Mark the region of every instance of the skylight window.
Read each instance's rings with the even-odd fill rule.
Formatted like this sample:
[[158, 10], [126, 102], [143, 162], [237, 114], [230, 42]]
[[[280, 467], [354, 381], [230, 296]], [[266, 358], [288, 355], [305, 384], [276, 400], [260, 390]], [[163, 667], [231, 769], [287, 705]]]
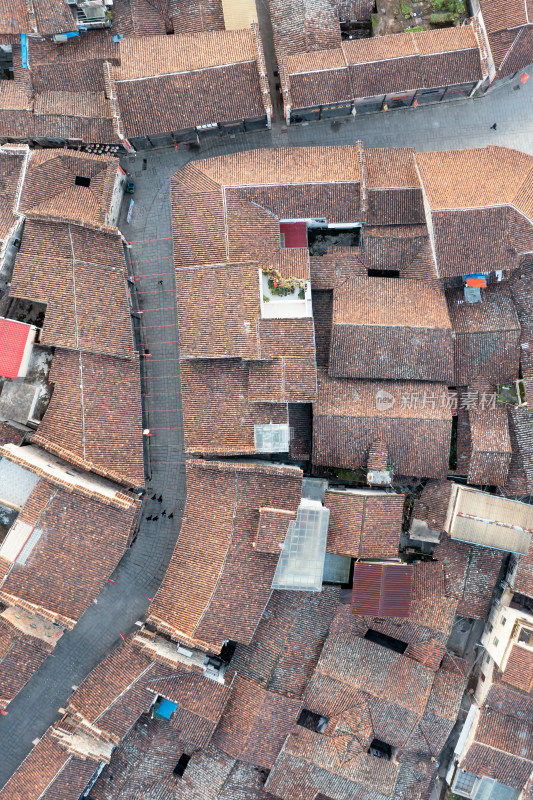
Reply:
[[75, 185], [80, 186], [86, 187], [90, 187], [91, 179], [83, 176], [76, 176], [75, 179]]

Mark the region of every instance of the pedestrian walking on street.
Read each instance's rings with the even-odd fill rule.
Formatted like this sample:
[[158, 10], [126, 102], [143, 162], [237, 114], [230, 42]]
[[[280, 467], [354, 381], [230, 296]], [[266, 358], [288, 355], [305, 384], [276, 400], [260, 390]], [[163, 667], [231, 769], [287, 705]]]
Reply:
[[497, 123], [495, 123], [489, 128], [492, 130], [496, 131], [497, 127]]

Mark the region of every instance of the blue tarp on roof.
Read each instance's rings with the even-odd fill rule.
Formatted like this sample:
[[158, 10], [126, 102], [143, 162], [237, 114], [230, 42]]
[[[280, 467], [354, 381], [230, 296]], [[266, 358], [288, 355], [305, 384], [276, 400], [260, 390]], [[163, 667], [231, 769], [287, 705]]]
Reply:
[[28, 58], [27, 39], [26, 34], [21, 34], [21, 50], [22, 68], [28, 68]]
[[162, 699], [162, 700], [155, 714], [155, 716], [160, 718], [169, 719], [177, 707], [177, 704], [166, 699]]

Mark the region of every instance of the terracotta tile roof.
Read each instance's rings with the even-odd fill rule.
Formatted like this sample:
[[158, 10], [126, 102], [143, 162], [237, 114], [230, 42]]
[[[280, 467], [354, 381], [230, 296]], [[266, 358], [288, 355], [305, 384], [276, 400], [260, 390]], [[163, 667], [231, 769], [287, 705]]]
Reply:
[[[368, 225], [385, 225], [416, 224], [425, 223], [425, 217], [423, 203], [422, 190], [416, 189], [388, 189], [368, 190], [365, 219]], [[389, 231], [389, 236], [394, 233]]]
[[[332, 247], [325, 254], [318, 256], [309, 256], [312, 292], [314, 298], [316, 291], [333, 290], [337, 282], [342, 282], [352, 275], [367, 276], [367, 268], [360, 254], [354, 251], [355, 248], [343, 247]], [[314, 308], [314, 316], [316, 316], [316, 309]], [[313, 308], [316, 303], [313, 299]]]
[[[32, 64], [31, 77], [33, 88], [39, 101], [41, 95], [49, 93], [55, 97], [57, 93], [73, 95], [71, 102], [78, 103], [79, 94], [86, 92], [91, 98], [94, 93], [98, 98], [98, 108], [105, 109], [101, 102], [101, 94], [106, 89], [104, 77], [104, 59], [95, 56], [94, 60], [56, 62], [37, 64]], [[87, 92], [87, 86], [91, 86], [91, 92]]]
[[208, 159], [202, 162], [202, 172], [214, 181], [225, 186], [256, 186], [265, 184], [318, 183], [331, 183], [335, 182], [350, 183], [361, 181], [361, 170], [358, 146], [347, 147], [315, 147], [263, 149]]
[[49, 35], [74, 30], [76, 30], [76, 23], [74, 14], [72, 8], [68, 7], [66, 3], [57, 0], [50, 2], [50, 0], [33, 0], [34, 19], [38, 30], [41, 35]]
[[256, 452], [254, 436], [254, 425], [273, 423], [278, 424], [288, 424], [287, 404], [250, 403], [248, 397], [249, 364], [235, 360], [210, 359], [205, 361], [182, 361], [181, 370], [185, 447], [187, 454], [198, 454], [237, 455]]
[[308, 461], [311, 459], [312, 445], [312, 403], [292, 403], [288, 405], [289, 416], [288, 421], [290, 434], [289, 451], [289, 456], [292, 461]]
[[229, 755], [240, 760], [249, 762], [265, 769], [271, 769], [282, 747], [296, 720], [301, 708], [300, 701], [287, 698], [282, 695], [267, 691], [254, 682], [237, 674], [231, 684], [231, 695], [223, 716], [213, 738], [213, 744]]
[[[441, 211], [433, 214], [433, 223], [439, 277], [447, 278], [482, 272], [488, 273], [497, 270], [516, 270], [519, 266], [519, 252], [523, 249], [515, 231], [515, 219], [517, 212], [506, 205], [497, 207], [474, 210]], [[531, 235], [533, 231], [533, 226], [527, 221], [521, 218]]]
[[10, 443], [20, 445], [27, 432], [23, 429], [20, 429], [7, 422], [0, 422], [0, 446]]
[[342, 45], [348, 64], [361, 64], [371, 62], [379, 62], [389, 59], [399, 59], [404, 57], [416, 55], [417, 51], [414, 35], [408, 33], [394, 35], [371, 37], [366, 39], [346, 41]]
[[473, 546], [451, 539], [447, 535], [443, 534], [439, 545], [435, 548], [434, 556], [437, 561], [441, 562], [444, 569], [446, 589], [446, 596], [455, 597], [459, 600], [457, 611], [458, 615], [476, 619], [484, 619], [488, 610], [501, 565], [503, 556], [502, 552], [483, 547]]
[[[364, 636], [369, 629], [401, 641], [407, 644], [405, 656], [435, 671], [439, 668], [446, 651], [445, 645], [450, 633], [453, 617], [450, 607], [435, 588], [435, 582], [427, 579], [417, 590], [417, 599], [409, 617], [372, 617], [353, 614], [348, 605], [343, 605], [339, 608], [330, 629], [331, 637], [340, 637], [344, 640]], [[435, 613], [427, 620], [419, 621], [420, 596], [434, 605]], [[437, 628], [429, 627], [429, 622], [434, 622]]]
[[494, 485], [501, 486], [505, 484], [512, 456], [512, 451], [509, 433], [508, 413], [506, 408], [499, 407], [494, 409], [472, 409], [468, 411], [471, 431], [471, 441], [472, 451], [469, 462], [468, 482], [477, 485]]
[[522, 789], [531, 775], [533, 768], [533, 734], [531, 722], [531, 714], [533, 710], [532, 698], [509, 687], [497, 684], [492, 686], [482, 707], [473, 742], [460, 765], [462, 769], [493, 778], [504, 785], [517, 789]]
[[444, 295], [438, 287], [421, 281], [379, 278], [354, 277], [341, 284], [337, 283], [334, 294], [332, 343], [330, 351], [329, 374], [333, 377], [347, 377], [410, 380], [426, 380], [450, 383], [453, 373], [452, 333]]
[[[347, 633], [336, 635], [331, 633], [326, 641], [314, 675], [309, 683], [303, 698], [304, 707], [327, 716], [338, 715], [354, 705], [354, 690], [368, 694], [411, 712], [416, 716], [423, 713], [434, 679], [434, 671], [416, 661], [357, 635]], [[326, 678], [334, 682], [330, 685], [334, 690], [332, 694], [325, 691], [327, 684]], [[385, 741], [393, 742], [385, 737]]]
[[531, 774], [532, 762], [524, 760], [506, 752], [496, 751], [490, 747], [474, 742], [461, 763], [461, 768], [466, 771], [490, 778], [494, 778], [497, 782], [516, 789], [522, 789]]
[[533, 490], [533, 411], [525, 408], [511, 408], [509, 412], [509, 430], [512, 453], [507, 480], [505, 486], [506, 492], [518, 494], [530, 494]]
[[[157, 721], [144, 717], [128, 737], [122, 747], [116, 750], [108, 768], [104, 770], [91, 792], [95, 800], [129, 800], [142, 786], [143, 800], [204, 800], [208, 797], [214, 800], [262, 800], [270, 800], [271, 796], [260, 790], [261, 773], [237, 762], [210, 744], [205, 749], [194, 751], [184, 743], [170, 736], [171, 729]], [[173, 774], [173, 769], [183, 753], [191, 756], [183, 778]]]
[[184, 3], [179, 0], [170, 0], [170, 6], [174, 30], [181, 34], [201, 32], [211, 30], [216, 30], [220, 31], [224, 30], [224, 18], [221, 0], [188, 0]]
[[296, 512], [268, 507], [259, 508], [259, 518], [258, 529], [254, 546], [258, 552], [278, 554], [286, 536], [290, 520], [296, 519]]
[[533, 167], [532, 158], [524, 153], [508, 148], [489, 146], [482, 149], [466, 149], [458, 151], [445, 151], [430, 153], [417, 153], [415, 157], [429, 204], [432, 210], [450, 208], [480, 208], [500, 204], [511, 203]]
[[232, 64], [255, 60], [257, 56], [255, 40], [251, 30], [211, 32], [186, 36], [128, 37], [121, 40], [118, 47], [120, 63], [114, 74], [116, 81], [129, 80], [157, 75], [169, 75], [174, 73], [187, 72], [215, 67], [225, 64]]
[[455, 335], [455, 386], [469, 386], [476, 378], [482, 378], [493, 385], [518, 378], [520, 326], [509, 289], [505, 284], [492, 284], [482, 290], [482, 302], [471, 304], [466, 303], [462, 291], [458, 289], [448, 290], [446, 294], [450, 318]]
[[89, 756], [85, 759], [68, 753], [53, 736], [49, 729], [44, 735], [0, 791], [0, 800], [33, 800], [37, 797], [41, 800], [55, 800], [59, 798], [75, 797], [84, 791], [99, 765], [99, 761]]
[[271, 0], [270, 5], [270, 12], [276, 48], [282, 55], [296, 53], [303, 51], [325, 51], [340, 47], [341, 41], [341, 35], [338, 18], [333, 5], [325, 0]]
[[[287, 77], [285, 83], [286, 101], [294, 109], [318, 106], [405, 90], [454, 84], [480, 80], [482, 74], [478, 45], [472, 26], [416, 33], [408, 33], [339, 42], [336, 37], [333, 41], [322, 41], [317, 47], [300, 39], [294, 28], [294, 18], [279, 14], [275, 4], [271, 4], [275, 41], [279, 59], [283, 58], [283, 72]], [[337, 22], [335, 36], [339, 37]]]
[[35, 115], [58, 115], [94, 119], [113, 119], [113, 110], [110, 102], [102, 91], [77, 92], [61, 91], [44, 91], [36, 95], [33, 110]]
[[[6, 150], [0, 147], [0, 242], [5, 241], [18, 224], [19, 218], [15, 216], [14, 211], [16, 203], [19, 178], [25, 158], [25, 150], [16, 148]], [[11, 84], [11, 80], [5, 82]]]
[[404, 495], [377, 493], [359, 493], [326, 491], [324, 503], [330, 511], [327, 548], [328, 552], [359, 558], [397, 558], [403, 517]]
[[[249, 402], [294, 403], [316, 401], [317, 386], [314, 329], [312, 318], [279, 320], [266, 319], [259, 321], [260, 357], [269, 361], [252, 362], [250, 366], [249, 379]], [[271, 382], [272, 368], [280, 370], [280, 381]]]
[[448, 636], [451, 632], [458, 604], [457, 598], [447, 596], [446, 590], [444, 569], [441, 562], [425, 562], [415, 561], [414, 566], [413, 591], [409, 616], [411, 620]]
[[81, 467], [135, 488], [144, 485], [144, 474], [139, 369], [138, 360], [131, 361], [72, 350], [63, 350], [58, 348], [55, 353], [49, 378], [55, 385], [51, 402], [32, 440], [49, 451]]
[[[397, 225], [393, 227], [386, 225], [366, 227], [364, 231], [362, 253], [368, 268], [400, 271], [400, 277], [424, 279], [437, 277], [437, 273], [431, 250], [431, 246], [425, 225]], [[371, 211], [377, 207], [372, 203]], [[384, 210], [382, 205], [380, 213]]]
[[[116, 160], [110, 157], [92, 155], [80, 152], [76, 153], [44, 150], [32, 150], [20, 199], [20, 210], [28, 217], [56, 218], [62, 222], [68, 220], [76, 222], [106, 224], [117, 170]], [[90, 179], [90, 186], [76, 185], [77, 176]], [[46, 108], [47, 96], [41, 95], [43, 102], [42, 109]], [[85, 116], [79, 107], [75, 116]], [[35, 113], [50, 113], [46, 110]]]
[[1, 0], [0, 5], [0, 33], [5, 34], [13, 34], [28, 33], [32, 32], [32, 23], [30, 20], [29, 12], [27, 3], [23, 0]]
[[306, 51], [298, 51], [293, 54], [289, 54], [285, 48], [284, 64], [286, 71], [291, 77], [291, 89], [293, 85], [294, 76], [300, 73], [312, 73], [317, 72], [343, 70], [346, 74], [346, 63], [344, 52], [341, 47], [318, 50]]
[[[21, 247], [17, 257], [10, 290], [11, 296], [31, 299], [47, 305], [41, 339], [41, 343], [130, 359], [134, 358], [133, 341], [127, 284], [127, 272], [120, 236], [111, 229], [100, 231], [78, 226], [52, 223], [38, 220], [27, 220]], [[36, 258], [39, 262], [39, 271], [35, 270]], [[112, 316], [114, 325], [108, 324]]]
[[533, 369], [533, 271], [528, 270], [526, 271], [519, 270], [511, 277], [510, 286], [513, 301], [521, 328], [521, 341], [520, 358], [522, 369], [522, 374], [526, 377]]
[[365, 148], [363, 157], [366, 173], [366, 184], [368, 188], [415, 188], [420, 187], [420, 180], [417, 173], [414, 156], [414, 151], [410, 148]]
[[[292, 108], [318, 107], [322, 105], [341, 103], [352, 104], [353, 89], [349, 73], [345, 65], [340, 69], [325, 68], [320, 71], [304, 72], [303, 69], [311, 54], [304, 54], [291, 57], [290, 61], [295, 72], [289, 74], [290, 86], [290, 100]], [[316, 58], [322, 53], [315, 53]]]
[[530, 693], [533, 689], [533, 653], [530, 651], [515, 644], [511, 649], [503, 675], [503, 680], [516, 687]]
[[515, 591], [533, 597], [533, 544], [532, 544], [527, 555], [520, 555], [518, 558], [518, 566], [515, 581]]
[[348, 173], [344, 181], [314, 182], [310, 174], [293, 185], [287, 183], [276, 186], [262, 185], [226, 190], [226, 197], [238, 191], [240, 197], [264, 208], [281, 219], [295, 219], [315, 216], [317, 212], [326, 217], [329, 222], [356, 222], [361, 219], [361, 197], [360, 182]]
[[[533, 43], [533, 25], [525, 25], [520, 28], [509, 31], [503, 31], [495, 34], [489, 35], [489, 41], [492, 49], [494, 40], [497, 40], [495, 48], [499, 56], [496, 61], [498, 68], [498, 77], [504, 78], [517, 72], [528, 66], [531, 62], [531, 54]], [[508, 45], [513, 34], [515, 34], [510, 47]]]
[[525, 0], [511, 0], [503, 6], [496, 0], [480, 0], [480, 6], [488, 33], [525, 24], [528, 22], [527, 15], [527, 8]]
[[261, 316], [260, 305], [259, 267], [257, 263], [252, 263], [214, 265], [192, 269], [188, 267], [176, 270], [176, 284], [180, 325], [180, 353], [182, 358], [231, 358], [258, 359], [260, 350], [258, 324]]
[[[397, 474], [433, 477], [444, 477], [448, 469], [448, 449], [451, 421], [450, 411], [439, 401], [444, 390], [442, 385], [410, 382], [378, 382], [334, 379], [319, 371], [318, 398], [314, 408], [313, 463], [357, 469], [365, 464], [370, 445], [377, 437], [386, 443], [389, 453], [389, 460]], [[404, 399], [416, 396], [423, 397], [425, 392], [427, 396], [424, 404]], [[378, 392], [385, 392], [385, 402], [378, 408], [376, 399]], [[428, 402], [427, 397], [436, 399]]]
[[211, 680], [196, 672], [176, 674], [166, 678], [152, 678], [147, 685], [148, 690], [177, 704], [177, 708], [172, 715], [170, 724], [179, 739], [196, 748], [203, 748], [208, 744], [228, 702], [230, 691], [229, 687]]
[[[255, 60], [215, 67], [198, 68], [194, 71], [159, 76], [117, 81], [115, 85], [122, 124], [126, 136], [130, 138], [192, 128], [201, 125], [264, 117], [266, 113], [258, 66]], [[222, 32], [217, 31], [215, 35], [220, 36]], [[231, 94], [227, 91], [231, 85]]]
[[[300, 502], [302, 474], [298, 468], [269, 465], [190, 461], [187, 465], [187, 503], [180, 536], [169, 568], [150, 610], [150, 618], [158, 627], [174, 636], [196, 642], [204, 648], [220, 650], [225, 638], [248, 644], [271, 595], [271, 584], [278, 558], [270, 554], [257, 552], [252, 546], [256, 536], [260, 509], [266, 505], [295, 512]], [[211, 548], [199, 547], [198, 532], [200, 526], [207, 530]], [[189, 588], [193, 583], [196, 588], [192, 598]]]
[[[342, 605], [332, 625], [316, 670], [303, 697], [304, 708], [329, 718], [328, 726], [322, 735], [297, 725], [287, 740], [267, 781], [266, 788], [280, 797], [297, 800], [304, 796], [314, 796], [320, 789], [328, 798], [338, 791], [344, 796], [370, 798], [394, 795], [406, 789], [410, 798], [426, 797], [418, 791], [427, 787], [434, 770], [430, 762], [440, 751], [455, 722], [465, 684], [465, 673], [451, 658], [442, 660], [442, 669], [435, 672], [400, 654], [361, 638], [367, 627], [350, 614], [348, 607]], [[376, 759], [368, 754], [368, 748], [374, 737], [400, 748], [396, 762], [384, 762], [393, 766], [393, 771], [386, 774], [379, 772], [383, 759]], [[392, 621], [391, 635], [405, 639], [404, 630], [394, 633], [394, 625], [412, 624], [405, 621]], [[436, 669], [444, 652], [442, 648]]]
[[24, 563], [15, 562], [1, 587], [0, 596], [9, 604], [29, 604], [49, 616], [57, 616], [63, 624], [72, 627], [104, 585], [106, 578], [112, 573], [130, 542], [138, 511], [137, 505], [131, 504], [128, 508], [120, 509], [82, 495], [76, 491], [68, 492], [41, 478], [19, 514], [18, 520], [39, 531], [40, 535]]
[[362, 750], [361, 745], [353, 747], [354, 735], [341, 737], [338, 742], [334, 739], [304, 728], [296, 727], [288, 738], [273, 771], [269, 775], [266, 785], [268, 791], [287, 800], [293, 800], [298, 797], [302, 797], [301, 790], [303, 786], [310, 796], [318, 797], [316, 793], [319, 788], [325, 789], [328, 797], [340, 790], [343, 796], [350, 796], [382, 798], [392, 794], [398, 771], [398, 765], [391, 761], [376, 758]]
[[[264, 77], [263, 57], [257, 31], [253, 30], [213, 31], [175, 37], [125, 37], [119, 44], [120, 65], [113, 72], [121, 118], [126, 134], [132, 137], [190, 128], [200, 124], [262, 117], [270, 103]], [[174, 99], [171, 103], [161, 104], [161, 97], [168, 97], [170, 93]], [[232, 86], [230, 97], [224, 87], [228, 85]]]
[[0, 616], [0, 708], [5, 708], [9, 702], [13, 699], [43, 662], [52, 649], [52, 645], [24, 633], [15, 628], [9, 621]]
[[77, 725], [81, 732], [85, 731], [117, 745], [133, 726], [140, 714], [148, 710], [153, 700], [153, 696], [148, 689], [153, 678], [163, 679], [174, 673], [170, 667], [153, 660], [128, 641], [122, 643], [93, 670], [70, 698], [66, 707], [68, 716], [66, 722]]
[[[184, 749], [184, 743], [180, 741], [174, 729], [167, 723], [143, 714], [112, 754], [110, 762], [104, 768], [91, 790], [91, 797], [95, 800], [127, 800], [135, 792], [142, 791], [144, 800], [162, 800], [166, 797], [175, 800], [179, 785], [184, 781], [172, 773]], [[188, 770], [186, 780], [190, 779]]]
[[436, 530], [442, 532], [444, 528], [452, 484], [450, 481], [428, 481], [425, 486], [420, 496], [415, 500], [412, 517], [417, 520], [427, 523], [429, 529]]
[[285, 591], [274, 591], [249, 644], [245, 645], [238, 644], [226, 675], [226, 680], [230, 680], [235, 673], [251, 679], [268, 690], [290, 697], [300, 698], [317, 662], [339, 600], [339, 588], [325, 585], [320, 593]]
[[13, 81], [2, 81], [0, 88], [0, 107], [4, 114], [6, 110], [29, 111], [33, 111], [33, 104], [31, 98], [31, 92], [25, 87]]
[[69, 40], [67, 48], [59, 47], [48, 39], [30, 38], [28, 42], [29, 54], [29, 60], [33, 67], [44, 64], [81, 62], [95, 59], [108, 60], [118, 63], [118, 50], [107, 30], [92, 30], [89, 37], [81, 36]]

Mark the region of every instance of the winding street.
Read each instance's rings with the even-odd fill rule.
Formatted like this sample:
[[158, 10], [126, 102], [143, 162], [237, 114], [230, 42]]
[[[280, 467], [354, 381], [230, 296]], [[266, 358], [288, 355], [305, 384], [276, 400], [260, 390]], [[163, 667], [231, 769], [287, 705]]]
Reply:
[[[122, 559], [113, 576], [114, 583], [108, 583], [71, 632], [65, 633], [52, 653], [8, 707], [8, 715], [0, 717], [0, 786], [4, 784], [32, 748], [32, 743], [59, 717], [58, 709], [65, 705], [72, 691], [120, 641], [120, 633], [127, 635], [143, 617], [164, 575], [177, 538], [186, 495], [179, 369], [179, 351], [175, 309], [175, 283], [173, 274], [169, 177], [189, 160], [262, 147], [351, 144], [361, 139], [366, 147], [403, 146], [425, 151], [497, 144], [520, 149], [533, 155], [533, 80], [523, 86], [517, 80], [496, 89], [484, 98], [362, 116], [341, 121], [334, 120], [284, 128], [276, 122], [271, 130], [207, 140], [199, 150], [157, 150], [123, 158], [123, 165], [137, 185], [131, 222], [125, 222], [129, 196], [124, 203], [119, 227], [132, 246], [127, 251], [130, 270], [136, 276], [135, 291], [143, 316], [131, 318], [137, 334], [150, 355], [142, 359], [142, 387], [146, 427], [150, 428], [146, 457], [148, 496], [163, 496], [163, 503], [149, 499], [144, 503], [138, 537]], [[489, 128], [496, 121], [497, 132]]]

